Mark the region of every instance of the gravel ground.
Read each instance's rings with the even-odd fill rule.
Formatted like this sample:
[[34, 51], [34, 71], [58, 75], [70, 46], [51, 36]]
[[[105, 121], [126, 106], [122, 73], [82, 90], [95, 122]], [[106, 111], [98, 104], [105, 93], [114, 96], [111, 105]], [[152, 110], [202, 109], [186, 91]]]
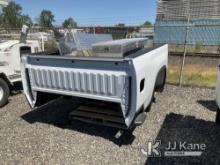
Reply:
[[[60, 100], [31, 112], [23, 93], [10, 97], [10, 103], [0, 110], [0, 158], [1, 164], [130, 164], [189, 164], [193, 163], [212, 164], [220, 164], [220, 127], [215, 124], [216, 106], [214, 101], [215, 91], [211, 89], [185, 87], [181, 89], [174, 86], [167, 85], [165, 91], [161, 94], [156, 95], [156, 102], [153, 106], [151, 112], [147, 113], [147, 118], [144, 124], [134, 130], [132, 134], [125, 134], [120, 140], [116, 140], [114, 136], [117, 131], [117, 129], [100, 126], [92, 125], [76, 121], [67, 122], [68, 113], [73, 110], [74, 104], [71, 100]], [[163, 152], [168, 144], [168, 141], [172, 141], [192, 143], [204, 143], [206, 148], [201, 157], [164, 157]], [[160, 148], [162, 154], [162, 158], [154, 158], [145, 156], [142, 151], [146, 151], [146, 145], [151, 141], [160, 140], [162, 144]]]

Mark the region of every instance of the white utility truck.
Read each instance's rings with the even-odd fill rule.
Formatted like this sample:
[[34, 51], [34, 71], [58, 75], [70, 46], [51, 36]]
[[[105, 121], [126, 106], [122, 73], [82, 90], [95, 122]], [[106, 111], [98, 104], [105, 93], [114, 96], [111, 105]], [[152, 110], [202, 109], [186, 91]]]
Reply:
[[61, 96], [71, 96], [80, 98], [83, 100], [79, 107], [70, 114], [73, 118], [81, 121], [115, 127], [123, 129], [129, 129], [134, 125], [142, 124], [146, 117], [146, 111], [150, 109], [151, 104], [154, 99], [154, 93], [157, 91], [163, 91], [166, 79], [166, 73], [168, 62], [168, 45], [163, 45], [145, 49], [147, 39], [141, 38], [130, 39], [114, 40], [100, 42], [92, 45], [92, 49], [89, 56], [83, 55], [83, 52], [63, 56], [56, 56], [26, 55], [22, 56], [22, 79], [24, 92], [31, 107], [33, 108], [41, 106], [49, 102], [53, 98]]
[[13, 88], [14, 83], [21, 81], [21, 75], [20, 66], [21, 58], [22, 54], [27, 54], [36, 53], [41, 51], [41, 47], [39, 41], [35, 40], [30, 40], [26, 41], [26, 34], [22, 34], [21, 40], [13, 40], [0, 42], [0, 107], [4, 106], [7, 103], [10, 92]]

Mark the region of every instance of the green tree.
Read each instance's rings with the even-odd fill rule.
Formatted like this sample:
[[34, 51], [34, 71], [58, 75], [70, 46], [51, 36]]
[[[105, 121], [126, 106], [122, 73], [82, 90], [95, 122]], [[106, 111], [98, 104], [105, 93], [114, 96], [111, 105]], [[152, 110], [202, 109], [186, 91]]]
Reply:
[[32, 22], [31, 18], [27, 15], [23, 15], [22, 12], [22, 7], [18, 4], [13, 1], [11, 1], [8, 6], [7, 6], [2, 9], [2, 13], [0, 15], [0, 25], [1, 27], [10, 28], [21, 28], [23, 24], [29, 25], [29, 27], [32, 23]]
[[18, 4], [13, 1], [11, 1], [8, 6], [7, 6], [2, 9], [1, 18], [1, 23], [3, 27], [10, 28], [20, 28], [22, 25], [21, 18], [23, 17], [22, 12], [22, 7]]
[[125, 24], [123, 23], [118, 23], [118, 24], [114, 26], [118, 27], [125, 27]]
[[69, 17], [71, 18], [67, 18], [69, 19], [64, 20], [63, 25], [62, 23], [63, 28], [73, 28], [77, 27], [77, 22], [75, 22], [73, 18]]
[[33, 23], [30, 17], [28, 16], [30, 15], [22, 15], [20, 19], [20, 24], [23, 25], [24, 25], [24, 24], [29, 26], [29, 27], [33, 25]]
[[54, 16], [52, 12], [48, 10], [42, 10], [42, 11], [38, 19], [38, 24], [43, 27], [45, 28], [49, 28], [53, 27], [53, 22], [55, 21]]
[[152, 26], [152, 23], [149, 21], [145, 21], [143, 25], [144, 26]]

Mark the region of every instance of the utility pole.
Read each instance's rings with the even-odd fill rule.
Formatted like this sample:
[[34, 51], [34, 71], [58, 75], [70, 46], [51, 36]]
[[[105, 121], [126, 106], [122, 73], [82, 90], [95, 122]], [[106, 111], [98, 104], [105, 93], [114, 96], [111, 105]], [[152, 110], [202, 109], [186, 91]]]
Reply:
[[187, 20], [186, 31], [185, 39], [184, 48], [184, 52], [181, 66], [180, 71], [179, 86], [180, 87], [182, 87], [183, 75], [185, 63], [186, 55], [188, 47], [188, 40], [190, 25], [190, 1], [188, 0], [188, 4], [187, 8], [188, 6], [187, 13], [187, 18], [188, 16]]

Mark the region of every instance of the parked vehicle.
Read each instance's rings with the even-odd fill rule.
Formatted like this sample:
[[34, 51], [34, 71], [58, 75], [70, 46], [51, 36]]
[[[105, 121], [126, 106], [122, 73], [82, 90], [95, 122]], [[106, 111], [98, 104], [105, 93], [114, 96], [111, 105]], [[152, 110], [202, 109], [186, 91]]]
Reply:
[[154, 93], [158, 91], [162, 92], [165, 84], [168, 59], [168, 45], [163, 45], [148, 49], [143, 46], [147, 39], [142, 39], [127, 39], [97, 43], [93, 45], [93, 56], [83, 56], [82, 54], [74, 56], [46, 56], [34, 55], [36, 56], [26, 55], [22, 56], [22, 79], [24, 92], [31, 107], [34, 108], [43, 105], [56, 97], [63, 96], [73, 96], [83, 99], [82, 103], [79, 108], [71, 113], [72, 118], [86, 122], [105, 125], [125, 129], [129, 129], [135, 124], [142, 124], [145, 119], [147, 110], [149, 110], [154, 98]]
[[11, 91], [12, 90], [15, 83], [21, 81], [21, 75], [20, 68], [21, 56], [24, 54], [29, 54], [39, 52], [41, 51], [40, 43], [36, 40], [32, 40], [26, 41], [25, 36], [22, 36], [22, 41], [16, 40], [5, 41], [0, 43], [0, 107], [4, 106], [7, 102]]

